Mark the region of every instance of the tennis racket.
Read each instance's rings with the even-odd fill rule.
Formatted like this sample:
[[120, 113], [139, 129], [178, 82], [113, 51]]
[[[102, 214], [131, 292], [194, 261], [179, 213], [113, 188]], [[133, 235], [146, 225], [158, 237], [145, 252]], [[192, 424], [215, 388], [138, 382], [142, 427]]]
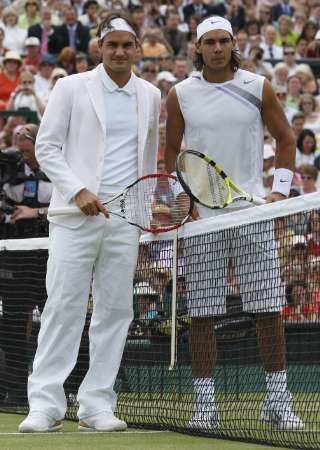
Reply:
[[195, 202], [212, 209], [218, 209], [223, 208], [232, 203], [242, 200], [250, 202], [256, 205], [261, 205], [266, 203], [264, 199], [248, 193], [231, 180], [231, 178], [225, 173], [221, 167], [208, 156], [197, 151], [193, 150], [185, 150], [178, 154], [176, 162], [176, 172], [179, 180], [184, 190]]
[[[130, 224], [138, 227], [144, 231], [155, 233], [165, 232], [173, 230], [181, 226], [188, 220], [191, 215], [193, 207], [193, 201], [184, 191], [176, 177], [168, 174], [149, 174], [138, 179], [133, 183], [107, 201], [102, 201], [102, 203], [107, 209], [109, 213], [124, 219]], [[49, 208], [48, 215], [50, 217], [65, 215], [76, 215], [83, 214], [81, 210], [76, 206], [69, 206], [71, 207]]]

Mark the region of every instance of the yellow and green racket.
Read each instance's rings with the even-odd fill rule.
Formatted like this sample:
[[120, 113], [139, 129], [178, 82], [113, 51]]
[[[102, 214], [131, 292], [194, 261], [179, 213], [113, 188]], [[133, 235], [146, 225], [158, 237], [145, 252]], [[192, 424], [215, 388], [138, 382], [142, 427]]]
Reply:
[[232, 180], [217, 163], [208, 156], [195, 150], [185, 150], [179, 153], [176, 162], [176, 173], [181, 185], [187, 194], [196, 202], [206, 207], [213, 209], [220, 209], [225, 207], [232, 203], [245, 200], [256, 205], [261, 205], [265, 203], [264, 199], [255, 195], [247, 193]]

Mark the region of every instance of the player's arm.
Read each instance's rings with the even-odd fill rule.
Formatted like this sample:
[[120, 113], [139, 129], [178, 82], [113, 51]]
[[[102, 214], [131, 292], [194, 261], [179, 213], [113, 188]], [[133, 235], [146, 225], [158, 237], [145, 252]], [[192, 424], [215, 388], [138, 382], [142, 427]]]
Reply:
[[276, 170], [274, 176], [274, 180], [271, 194], [267, 198], [268, 203], [288, 197], [295, 164], [296, 145], [294, 135], [287, 120], [282, 107], [269, 81], [265, 79], [264, 83], [262, 105], [262, 118], [270, 133], [276, 141], [275, 164]]
[[169, 91], [166, 102], [167, 110], [166, 133], [166, 143], [165, 158], [166, 168], [169, 174], [175, 170], [175, 163], [177, 155], [180, 151], [184, 130], [185, 125], [178, 100], [175, 88], [174, 87]]

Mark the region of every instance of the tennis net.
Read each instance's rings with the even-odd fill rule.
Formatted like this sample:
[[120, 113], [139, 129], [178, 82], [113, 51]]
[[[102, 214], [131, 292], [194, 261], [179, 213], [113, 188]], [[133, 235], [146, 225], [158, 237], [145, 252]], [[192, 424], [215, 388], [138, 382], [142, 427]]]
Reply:
[[[187, 224], [177, 234], [142, 235], [134, 287], [134, 319], [129, 329], [127, 341], [115, 388], [118, 393], [117, 414], [132, 426], [169, 429], [182, 432], [301, 448], [319, 449], [320, 442], [320, 198], [316, 193], [273, 204], [250, 208]], [[26, 386], [36, 348], [36, 340], [46, 299], [45, 278], [48, 242], [46, 238], [0, 241], [0, 411], [27, 412]], [[76, 393], [89, 363], [88, 334], [93, 302], [91, 296], [88, 300], [87, 316], [77, 364], [64, 385], [68, 403], [67, 419], [76, 419], [77, 405]]]

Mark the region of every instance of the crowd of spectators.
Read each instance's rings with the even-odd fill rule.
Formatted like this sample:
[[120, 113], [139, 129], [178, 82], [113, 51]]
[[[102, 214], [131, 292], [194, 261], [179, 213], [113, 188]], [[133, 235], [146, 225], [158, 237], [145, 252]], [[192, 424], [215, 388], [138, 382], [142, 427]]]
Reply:
[[[320, 0], [82, 0], [0, 0], [0, 188], [2, 192], [5, 184], [19, 184], [10, 171], [15, 162], [8, 155], [20, 150], [19, 132], [29, 122], [39, 123], [44, 112], [52, 89], [59, 78], [89, 70], [98, 65], [101, 60], [96, 33], [99, 22], [110, 9], [122, 9], [130, 13], [140, 32], [140, 42], [134, 69], [136, 74], [154, 84], [161, 90], [162, 102], [160, 117], [158, 159], [162, 166], [165, 146], [166, 97], [171, 87], [188, 77], [195, 70], [193, 62], [197, 26], [202, 19], [211, 15], [222, 15], [231, 21], [242, 60], [242, 68], [265, 76], [270, 80], [296, 137], [296, 170], [291, 196], [318, 191], [318, 172], [320, 168], [320, 71]], [[21, 220], [26, 220], [39, 209], [42, 221], [42, 209], [49, 203], [38, 200], [44, 197], [40, 192], [30, 193], [30, 189], [40, 189], [47, 182], [39, 168], [32, 169], [24, 167], [26, 178], [22, 183], [24, 188], [20, 199], [10, 197], [10, 189], [6, 189], [0, 200], [6, 211], [0, 213], [0, 229], [7, 225], [15, 225]], [[266, 193], [271, 189], [274, 169], [274, 142], [266, 129], [264, 155], [264, 181]], [[307, 234], [299, 220], [294, 235], [306, 238]], [[19, 215], [10, 213], [10, 206], [20, 206]], [[294, 288], [287, 298], [295, 298]], [[14, 237], [22, 237], [26, 230], [22, 227], [22, 234]], [[23, 209], [24, 205], [34, 210]], [[32, 194], [35, 201], [30, 200]]]

